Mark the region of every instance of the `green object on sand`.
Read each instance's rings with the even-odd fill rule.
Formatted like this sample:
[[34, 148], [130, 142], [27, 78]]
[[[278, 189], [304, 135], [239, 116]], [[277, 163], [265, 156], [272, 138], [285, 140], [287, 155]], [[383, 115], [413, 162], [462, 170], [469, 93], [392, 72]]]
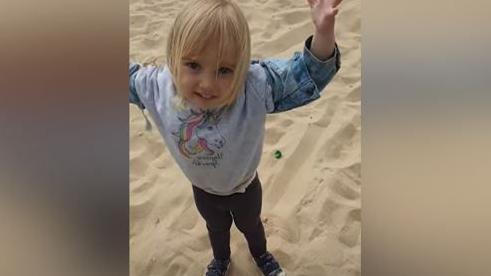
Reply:
[[276, 159], [280, 159], [282, 156], [282, 155], [281, 151], [277, 150], [274, 152], [274, 155]]

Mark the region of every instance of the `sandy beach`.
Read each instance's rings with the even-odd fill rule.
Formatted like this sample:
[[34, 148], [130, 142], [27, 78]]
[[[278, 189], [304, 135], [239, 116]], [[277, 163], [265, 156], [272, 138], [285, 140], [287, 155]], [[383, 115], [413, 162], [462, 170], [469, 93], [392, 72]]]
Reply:
[[[268, 241], [268, 248], [277, 258], [289, 275], [324, 276], [348, 276], [361, 275], [361, 119], [361, 67], [361, 29], [360, 16], [361, 2], [357, 0], [343, 0], [336, 24], [336, 39], [342, 54], [341, 69], [324, 91], [320, 99], [306, 106], [290, 111], [268, 116], [262, 160], [258, 170], [263, 186], [263, 209], [262, 216]], [[174, 162], [157, 130], [145, 131], [145, 121], [138, 108], [130, 105], [130, 276], [149, 276], [202, 275], [212, 255], [204, 222], [198, 213], [193, 201], [191, 185]], [[249, 22], [252, 38], [252, 58], [276, 57], [289, 59], [295, 51], [301, 51], [305, 39], [314, 31], [307, 1], [283, 0], [237, 0]], [[130, 62], [163, 64], [165, 59], [165, 44], [168, 31], [178, 10], [184, 5], [186, 1], [156, 0], [130, 0]], [[261, 275], [249, 253], [245, 240], [236, 227], [232, 226], [231, 234], [232, 264], [229, 276]], [[273, 153], [279, 149], [284, 155], [277, 160]]]

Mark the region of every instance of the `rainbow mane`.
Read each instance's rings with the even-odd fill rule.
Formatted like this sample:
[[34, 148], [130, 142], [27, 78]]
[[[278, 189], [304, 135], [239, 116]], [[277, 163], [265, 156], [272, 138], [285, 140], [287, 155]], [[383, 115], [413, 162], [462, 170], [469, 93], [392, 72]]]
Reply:
[[199, 153], [206, 150], [212, 153], [214, 152], [210, 149], [209, 149], [205, 140], [199, 139], [198, 143], [190, 149], [186, 148], [186, 143], [190, 141], [194, 132], [199, 125], [205, 124], [210, 122], [213, 123], [217, 121], [215, 117], [208, 112], [198, 113], [192, 112], [192, 115], [191, 115], [185, 119], [180, 119], [182, 123], [179, 130], [179, 148], [182, 154], [188, 158], [192, 155]]

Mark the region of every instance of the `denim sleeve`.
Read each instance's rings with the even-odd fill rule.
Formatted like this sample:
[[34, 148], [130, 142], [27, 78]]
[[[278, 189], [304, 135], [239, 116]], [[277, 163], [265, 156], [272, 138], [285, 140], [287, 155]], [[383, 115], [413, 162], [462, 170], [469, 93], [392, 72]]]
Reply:
[[136, 90], [136, 86], [135, 82], [137, 73], [141, 66], [137, 64], [130, 63], [129, 68], [129, 102], [138, 106], [141, 110], [145, 109], [144, 105], [141, 101], [138, 95]]
[[268, 113], [273, 113], [285, 111], [307, 104], [319, 98], [321, 92], [339, 70], [340, 68], [340, 54], [337, 44], [332, 56], [326, 60], [322, 61], [315, 57], [310, 51], [312, 35], [306, 41], [303, 53], [295, 52], [292, 58], [288, 60], [282, 59], [267, 59], [260, 61], [253, 61], [253, 63], [259, 63], [264, 70], [268, 86], [266, 93], [266, 108]]

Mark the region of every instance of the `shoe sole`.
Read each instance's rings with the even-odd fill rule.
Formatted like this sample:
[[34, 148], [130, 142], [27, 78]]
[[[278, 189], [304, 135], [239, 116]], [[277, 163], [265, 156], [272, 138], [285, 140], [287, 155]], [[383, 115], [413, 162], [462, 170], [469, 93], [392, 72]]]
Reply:
[[276, 276], [286, 276], [287, 275], [285, 271], [281, 271], [280, 273], [275, 275]]
[[[286, 272], [284, 271], [280, 272], [281, 273], [274, 275], [277, 276], [287, 276]], [[259, 268], [257, 269], [261, 274], [262, 275], [263, 275]]]

